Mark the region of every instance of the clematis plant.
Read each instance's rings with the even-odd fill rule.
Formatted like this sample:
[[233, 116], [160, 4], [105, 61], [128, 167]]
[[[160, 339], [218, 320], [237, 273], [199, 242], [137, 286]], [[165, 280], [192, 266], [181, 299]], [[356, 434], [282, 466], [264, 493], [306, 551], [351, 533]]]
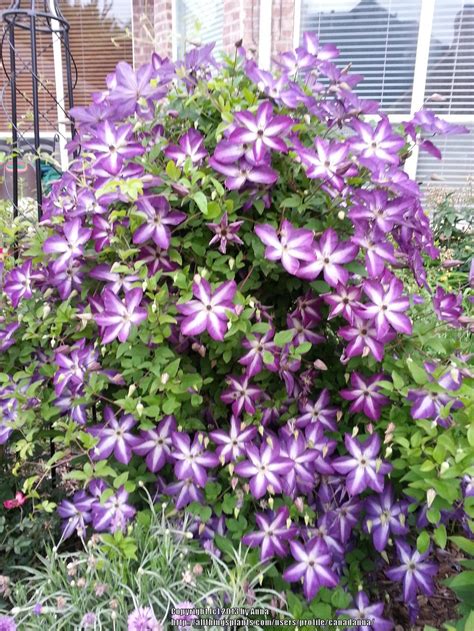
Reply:
[[[365, 561], [396, 583], [411, 612], [416, 610], [416, 594], [433, 592], [434, 561], [429, 560], [429, 544], [445, 547], [448, 535], [471, 536], [472, 414], [465, 285], [456, 286], [456, 277], [437, 278], [436, 248], [419, 185], [409, 177], [404, 164], [418, 147], [432, 151], [441, 134], [465, 132], [423, 109], [402, 124], [394, 123], [375, 104], [356, 95], [362, 78], [339, 64], [336, 48], [306, 33], [297, 49], [277, 56], [274, 71], [262, 70], [239, 45], [231, 59], [216, 63], [210, 45], [189, 51], [180, 63], [156, 57], [137, 69], [121, 62], [90, 106], [73, 108], [77, 132], [71, 144], [71, 164], [43, 199], [41, 223], [32, 231], [19, 220], [1, 230], [15, 256], [5, 258], [0, 299], [0, 441], [9, 483], [22, 484], [23, 510], [59, 510], [64, 538], [101, 532], [115, 551], [133, 532], [133, 520], [148, 495], [181, 520], [185, 508], [196, 519], [191, 535], [230, 564], [230, 547], [246, 546], [250, 563], [274, 563], [262, 589], [271, 588], [299, 618], [308, 600], [311, 611], [374, 618], [380, 630], [390, 628], [383, 611], [384, 589], [356, 556], [363, 546]], [[53, 493], [47, 477], [48, 468], [56, 473]]]

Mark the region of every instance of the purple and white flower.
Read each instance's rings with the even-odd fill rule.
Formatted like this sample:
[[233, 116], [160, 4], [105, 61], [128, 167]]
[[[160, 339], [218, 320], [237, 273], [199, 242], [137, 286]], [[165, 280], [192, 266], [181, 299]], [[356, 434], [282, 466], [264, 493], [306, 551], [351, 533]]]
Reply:
[[137, 326], [147, 318], [147, 309], [140, 306], [143, 296], [143, 291], [139, 288], [133, 289], [125, 293], [125, 301], [120, 300], [112, 290], [105, 287], [101, 294], [103, 305], [103, 311], [99, 313], [94, 313], [94, 319], [99, 326], [103, 328], [102, 335], [102, 343], [106, 344], [110, 343], [117, 338], [121, 342], [125, 342], [129, 336], [133, 325]]
[[168, 145], [164, 151], [165, 156], [174, 160], [178, 166], [182, 166], [187, 159], [191, 160], [192, 164], [199, 164], [208, 154], [204, 146], [204, 137], [199, 132], [192, 128], [191, 128], [179, 140], [178, 145], [172, 144]]
[[178, 432], [173, 432], [172, 436], [172, 440], [174, 448], [171, 455], [173, 460], [175, 460], [174, 470], [176, 477], [180, 480], [191, 480], [200, 487], [205, 487], [208, 478], [207, 469], [215, 467], [219, 464], [219, 457], [214, 453], [205, 451], [203, 444], [203, 435], [196, 434], [192, 443], [189, 434]]
[[123, 464], [128, 464], [132, 456], [132, 448], [137, 444], [137, 437], [132, 434], [130, 430], [135, 426], [137, 421], [129, 414], [123, 414], [119, 421], [110, 407], [106, 406], [104, 410], [104, 416], [105, 424], [89, 428], [88, 431], [94, 436], [99, 438], [99, 443], [92, 449], [92, 458], [95, 460], [102, 460], [107, 458], [113, 453], [116, 459]]
[[287, 569], [285, 571], [283, 575], [284, 580], [291, 582], [303, 581], [303, 590], [306, 598], [309, 602], [315, 597], [321, 587], [335, 587], [338, 583], [338, 577], [331, 568], [333, 561], [326, 544], [320, 537], [314, 537], [308, 541], [305, 545], [296, 541], [290, 541], [290, 545], [291, 553], [296, 562]]
[[251, 492], [255, 499], [259, 499], [264, 496], [266, 492], [277, 494], [281, 493], [283, 489], [283, 476], [289, 473], [293, 466], [292, 461], [280, 455], [280, 446], [274, 441], [274, 445], [264, 444], [259, 449], [254, 445], [247, 446], [246, 451], [247, 460], [238, 463], [235, 467], [235, 473], [246, 478], [251, 478], [249, 483]]
[[156, 429], [144, 430], [134, 439], [132, 446], [133, 452], [138, 455], [144, 457], [148, 470], [155, 473], [162, 469], [167, 462], [171, 462], [172, 435], [176, 430], [176, 419], [172, 416], [165, 416], [158, 424]]
[[288, 552], [287, 542], [295, 537], [298, 531], [298, 528], [289, 524], [289, 511], [287, 507], [281, 507], [276, 513], [264, 514], [257, 514], [255, 518], [260, 531], [249, 533], [242, 538], [242, 542], [247, 546], [260, 548], [260, 559], [262, 562], [268, 560], [274, 556], [285, 557]]
[[159, 247], [166, 251], [169, 248], [171, 240], [171, 234], [169, 226], [176, 226], [183, 222], [186, 218], [186, 214], [182, 212], [172, 210], [168, 201], [163, 195], [152, 195], [139, 198], [136, 203], [139, 214], [145, 217], [145, 222], [133, 232], [133, 242], [137, 244], [142, 244], [151, 240]]
[[339, 391], [342, 398], [351, 402], [349, 410], [352, 412], [362, 412], [372, 420], [377, 420], [380, 418], [381, 408], [389, 403], [389, 398], [379, 392], [378, 383], [386, 379], [386, 376], [382, 374], [376, 374], [366, 378], [355, 370], [351, 375], [350, 382], [352, 387]]
[[292, 274], [296, 274], [300, 268], [301, 261], [312, 261], [314, 257], [312, 252], [313, 240], [313, 235], [312, 231], [295, 227], [288, 221], [284, 219], [281, 228], [278, 232], [275, 228], [268, 224], [263, 224], [255, 226], [255, 232], [262, 242], [266, 245], [265, 254], [265, 258], [271, 261], [276, 261], [280, 260], [285, 270]]
[[426, 560], [429, 555], [429, 550], [422, 554], [416, 550], [412, 550], [408, 544], [400, 540], [396, 540], [395, 542], [400, 563], [398, 567], [388, 569], [385, 573], [391, 580], [398, 581], [403, 581], [403, 594], [405, 603], [416, 602], [417, 591], [429, 597], [434, 594], [434, 588], [433, 579], [438, 571], [437, 565]]
[[324, 279], [330, 286], [335, 287], [339, 284], [345, 285], [349, 277], [349, 273], [342, 264], [352, 262], [357, 254], [358, 248], [356, 245], [350, 242], [340, 242], [337, 234], [334, 229], [330, 228], [323, 233], [319, 242], [314, 243], [312, 251], [314, 257], [311, 261], [297, 269], [296, 275], [307, 280], [314, 280], [323, 271]]
[[384, 476], [391, 471], [392, 466], [382, 460], [379, 456], [381, 446], [381, 442], [378, 434], [374, 434], [362, 443], [356, 440], [349, 434], [345, 434], [345, 445], [351, 456], [340, 457], [333, 460], [332, 464], [335, 470], [342, 475], [346, 475], [346, 487], [350, 495], [360, 495], [365, 489], [369, 487], [375, 491], [381, 493], [384, 488]]
[[180, 328], [183, 335], [192, 336], [198, 335], [207, 330], [210, 336], [217, 341], [222, 341], [227, 331], [228, 317], [228, 312], [235, 313], [235, 308], [233, 301], [237, 288], [235, 281], [228, 281], [222, 284], [213, 292], [208, 281], [200, 276], [196, 276], [193, 285], [193, 293], [196, 299], [177, 305], [178, 312], [184, 316], [180, 324]]

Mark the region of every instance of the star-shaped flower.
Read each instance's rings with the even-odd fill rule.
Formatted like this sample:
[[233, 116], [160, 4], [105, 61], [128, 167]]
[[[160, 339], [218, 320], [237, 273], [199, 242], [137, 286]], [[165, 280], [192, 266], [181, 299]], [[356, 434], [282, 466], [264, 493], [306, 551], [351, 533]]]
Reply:
[[200, 487], [205, 487], [208, 478], [207, 469], [212, 467], [216, 467], [219, 463], [219, 457], [214, 453], [205, 451], [203, 444], [203, 436], [196, 434], [192, 443], [189, 435], [181, 432], [174, 432], [172, 435], [172, 441], [175, 448], [171, 455], [176, 462], [174, 468], [175, 475], [180, 480], [191, 480]]
[[62, 227], [62, 236], [58, 234], [50, 237], [43, 243], [43, 251], [48, 254], [60, 254], [60, 257], [55, 260], [52, 266], [53, 272], [60, 272], [67, 268], [72, 260], [83, 255], [84, 246], [91, 237], [92, 230], [87, 228], [83, 228], [79, 217], [64, 223]]
[[290, 472], [293, 466], [292, 461], [282, 456], [281, 457], [279, 445], [274, 443], [274, 445], [264, 444], [259, 449], [254, 445], [247, 446], [246, 450], [247, 460], [237, 463], [235, 470], [236, 474], [250, 479], [249, 483], [251, 492], [255, 499], [259, 499], [264, 496], [267, 491], [276, 494], [282, 493], [283, 476]]
[[235, 313], [235, 308], [232, 302], [237, 289], [236, 281], [229, 281], [222, 284], [213, 292], [208, 281], [200, 276], [196, 276], [193, 285], [193, 292], [195, 299], [185, 303], [177, 305], [178, 312], [185, 315], [180, 324], [180, 328], [183, 335], [193, 336], [198, 335], [207, 330], [210, 336], [217, 341], [222, 341], [227, 331], [228, 316], [227, 312]]
[[146, 464], [149, 471], [155, 473], [162, 469], [166, 463], [171, 461], [172, 434], [176, 429], [176, 419], [172, 416], [165, 416], [158, 424], [156, 429], [142, 431], [135, 440], [132, 448], [135, 454], [146, 457]]
[[297, 269], [296, 275], [307, 280], [315, 280], [323, 271], [324, 280], [334, 288], [338, 283], [345, 285], [349, 277], [349, 273], [342, 264], [352, 262], [357, 254], [358, 248], [356, 245], [350, 242], [339, 242], [339, 237], [334, 229], [329, 228], [322, 235], [320, 241], [315, 243], [313, 247], [313, 260]]
[[208, 154], [204, 146], [204, 137], [199, 132], [192, 128], [191, 127], [180, 139], [178, 145], [171, 144], [166, 147], [164, 151], [165, 156], [174, 160], [178, 166], [182, 166], [184, 164], [185, 160], [189, 158], [193, 164], [199, 164]]
[[[383, 603], [378, 603], [370, 604], [369, 598], [363, 591], [359, 591], [354, 600], [354, 607], [352, 608], [339, 610], [335, 613], [339, 615], [346, 615], [352, 620], [364, 620], [371, 621], [370, 627], [375, 631], [392, 631], [394, 624], [388, 620], [383, 618], [383, 611], [384, 607]], [[344, 631], [347, 631], [354, 628], [351, 626], [344, 627]], [[343, 624], [342, 619], [339, 623]]]
[[396, 536], [406, 535], [408, 531], [406, 524], [408, 502], [395, 502], [393, 487], [389, 484], [385, 484], [384, 490], [381, 494], [366, 498], [365, 502], [366, 518], [364, 524], [365, 530], [371, 534], [375, 549], [381, 553], [386, 547], [390, 533]]
[[99, 442], [92, 450], [92, 458], [95, 460], [103, 460], [109, 457], [113, 453], [116, 459], [123, 464], [128, 464], [132, 456], [132, 448], [136, 445], [137, 438], [129, 431], [136, 425], [136, 421], [131, 414], [123, 414], [118, 421], [111, 407], [107, 406], [104, 410], [104, 416], [105, 424], [89, 428], [88, 431], [94, 436], [99, 437]]
[[405, 602], [407, 603], [416, 601], [416, 595], [418, 591], [427, 596], [432, 596], [434, 592], [433, 577], [438, 573], [438, 568], [436, 564], [426, 561], [429, 551], [422, 554], [416, 550], [412, 550], [408, 544], [399, 540], [395, 541], [398, 557], [401, 563], [400, 566], [386, 570], [386, 574], [391, 580], [398, 581], [403, 581], [403, 593]]
[[163, 195], [150, 195], [138, 199], [136, 203], [139, 213], [145, 217], [145, 221], [133, 234], [133, 242], [137, 244], [141, 244], [151, 240], [159, 247], [166, 251], [169, 248], [171, 240], [171, 234], [169, 226], [174, 226], [178, 225], [184, 221], [186, 217], [185, 213], [178, 211], [172, 211], [168, 201]]
[[313, 235], [312, 231], [295, 227], [285, 219], [279, 232], [269, 224], [263, 224], [255, 226], [255, 232], [262, 242], [267, 246], [265, 250], [265, 259], [272, 261], [276, 261], [280, 260], [284, 268], [291, 274], [296, 274], [299, 270], [301, 261], [312, 261], [314, 257], [312, 251], [313, 239]]
[[102, 343], [107, 344], [118, 338], [120, 342], [126, 341], [129, 337], [132, 325], [138, 325], [147, 318], [147, 309], [140, 306], [144, 294], [140, 288], [135, 288], [125, 293], [125, 301], [120, 300], [112, 290], [104, 288], [101, 295], [103, 306], [103, 312], [93, 314], [97, 324], [103, 328], [102, 337]]
[[257, 427], [252, 425], [247, 426], [234, 416], [232, 416], [229, 430], [227, 432], [223, 430], [217, 430], [211, 431], [209, 435], [213, 442], [218, 445], [216, 453], [223, 464], [234, 461], [240, 456], [245, 454], [245, 450], [247, 446], [257, 435]]
[[228, 216], [226, 211], [222, 217], [220, 223], [208, 223], [207, 226], [215, 235], [208, 244], [212, 245], [219, 242], [219, 251], [225, 255], [228, 243], [233, 243], [242, 245], [243, 241], [236, 235], [244, 221], [228, 222]]
[[290, 541], [290, 547], [291, 553], [296, 562], [287, 569], [283, 575], [284, 580], [291, 582], [303, 581], [303, 590], [306, 598], [309, 602], [315, 597], [321, 587], [335, 587], [338, 583], [338, 577], [331, 568], [333, 561], [326, 544], [320, 537], [314, 537], [304, 545], [296, 541]]
[[376, 374], [369, 377], [365, 377], [354, 370], [351, 374], [350, 382], [352, 387], [340, 391], [341, 397], [352, 402], [349, 409], [352, 412], [363, 412], [369, 419], [376, 420], [380, 419], [381, 408], [389, 403], [389, 399], [380, 393], [378, 385], [377, 387], [378, 382], [385, 380], [386, 376], [382, 374]]
[[275, 556], [285, 557], [288, 551], [287, 542], [295, 537], [298, 531], [296, 527], [288, 524], [289, 516], [289, 511], [287, 507], [281, 507], [276, 513], [264, 514], [257, 514], [255, 518], [260, 531], [249, 533], [242, 538], [242, 542], [247, 546], [260, 548], [260, 560], [263, 562]]
[[384, 485], [384, 475], [388, 473], [392, 470], [392, 466], [382, 460], [379, 456], [381, 442], [378, 435], [374, 434], [362, 443], [356, 440], [349, 434], [345, 434], [345, 445], [351, 456], [347, 456], [336, 458], [332, 463], [334, 469], [339, 473], [346, 476], [346, 487], [350, 495], [360, 495], [365, 489], [369, 487], [379, 493], [383, 491]]

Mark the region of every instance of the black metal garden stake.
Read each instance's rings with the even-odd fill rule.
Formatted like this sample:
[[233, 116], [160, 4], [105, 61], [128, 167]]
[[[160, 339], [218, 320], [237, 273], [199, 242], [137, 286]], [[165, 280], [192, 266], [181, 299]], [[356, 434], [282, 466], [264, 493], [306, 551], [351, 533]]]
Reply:
[[[70, 121], [71, 138], [74, 134], [74, 125], [67, 112], [73, 107], [73, 89], [77, 80], [77, 71], [69, 47], [69, 25], [60, 11], [57, 0], [13, 0], [11, 5], [1, 16], [4, 23], [4, 29], [0, 51], [1, 63], [7, 79], [7, 83], [1, 93], [1, 101], [11, 125], [12, 201], [14, 218], [18, 215], [19, 192], [18, 170], [18, 159], [25, 150], [34, 154], [37, 211], [39, 220], [41, 219], [43, 193], [40, 154], [42, 124], [43, 131], [60, 133], [60, 123], [49, 115], [53, 110], [57, 118], [58, 112]], [[38, 63], [42, 57], [52, 50], [54, 59], [54, 37], [59, 39], [61, 52], [59, 59], [60, 64], [65, 63], [65, 91], [67, 95], [67, 110], [65, 95], [59, 101], [56, 93], [39, 74]], [[31, 112], [25, 126], [25, 120], [20, 120], [18, 108], [20, 99], [26, 102]], [[11, 112], [8, 111], [5, 94], [10, 89]], [[56, 486], [56, 469], [53, 465], [52, 474], [52, 485]], [[55, 451], [53, 439], [50, 438], [50, 452], [52, 457]]]
[[[60, 10], [58, 0], [13, 0], [11, 6], [3, 12], [4, 31], [0, 51], [1, 62], [8, 82], [2, 92], [3, 107], [11, 123], [12, 170], [13, 174], [12, 197], [14, 216], [18, 215], [18, 157], [24, 149], [35, 152], [36, 196], [39, 220], [40, 219], [43, 193], [41, 179], [40, 149], [41, 143], [41, 126], [47, 125], [47, 132], [59, 132], [59, 121], [51, 120], [50, 113], [52, 109], [56, 114], [59, 110], [70, 120], [71, 136], [74, 136], [74, 125], [67, 112], [73, 105], [73, 89], [77, 80], [77, 71], [69, 47], [69, 25]], [[67, 95], [67, 111], [64, 106], [66, 101], [59, 102], [56, 95], [38, 72], [38, 60], [49, 51], [53, 49], [53, 34], [59, 39], [61, 46], [61, 65], [63, 59], [65, 64], [65, 91]], [[25, 121], [19, 121], [18, 102], [19, 98], [24, 99], [31, 107], [31, 120], [26, 129], [24, 125]], [[6, 88], [10, 90], [11, 110], [9, 113], [5, 101]], [[29, 48], [18, 44], [19, 34], [25, 43], [25, 32], [29, 43]], [[31, 93], [23, 80], [28, 74], [31, 78]], [[43, 102], [47, 102], [46, 107], [40, 107], [40, 95]], [[31, 141], [27, 136], [32, 127], [33, 137]]]

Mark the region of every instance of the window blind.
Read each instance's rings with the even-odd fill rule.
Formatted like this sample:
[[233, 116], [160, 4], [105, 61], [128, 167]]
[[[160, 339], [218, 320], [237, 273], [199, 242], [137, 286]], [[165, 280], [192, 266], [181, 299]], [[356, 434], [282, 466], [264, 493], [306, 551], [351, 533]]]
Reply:
[[[434, 9], [432, 34], [430, 47], [425, 97], [431, 109], [443, 114], [474, 114], [474, 5], [471, 0], [467, 1], [457, 0], [436, 0]], [[443, 100], [438, 99], [430, 100], [432, 94], [440, 95]]]
[[204, 44], [213, 42], [217, 43], [214, 51], [222, 50], [223, 42], [224, 10], [224, 4], [223, 0], [177, 0], [176, 5], [176, 24], [177, 46], [178, 57], [182, 57], [192, 44]]
[[[78, 78], [74, 93], [74, 105], [85, 105], [90, 102], [91, 93], [105, 89], [105, 76], [113, 70], [121, 59], [133, 63], [133, 54], [132, 41], [127, 29], [131, 29], [131, 0], [115, 0], [107, 2], [103, 0], [65, 0], [60, 2], [60, 8], [69, 25], [70, 48], [77, 68]], [[42, 133], [54, 131], [57, 126], [57, 107], [48, 94], [48, 90], [55, 96], [54, 65], [51, 34], [38, 34], [38, 66], [40, 79], [44, 85], [40, 87], [40, 129]], [[18, 84], [24, 96], [18, 96], [17, 109], [22, 132], [28, 134], [32, 133], [31, 112], [31, 76], [21, 63], [17, 56]], [[9, 117], [11, 113], [10, 90], [4, 92], [4, 109], [0, 107], [0, 131], [5, 132], [9, 131]], [[30, 58], [29, 34], [25, 32], [17, 35], [16, 46], [20, 56], [27, 62]], [[6, 9], [10, 4], [10, 0], [0, 0], [0, 10]], [[8, 48], [3, 47], [7, 54], [7, 67], [9, 67]], [[7, 80], [3, 76], [3, 83]]]
[[131, 0], [114, 0], [110, 2], [103, 2], [99, 0], [68, 0], [61, 4], [61, 9], [70, 26], [70, 46], [78, 72], [78, 81], [74, 93], [74, 105], [85, 105], [89, 103], [91, 93], [105, 89], [105, 77], [114, 70], [119, 61], [124, 60], [131, 64], [133, 63], [133, 49], [131, 35]]
[[[17, 84], [17, 109], [18, 123], [21, 130], [32, 131], [31, 113], [32, 109], [32, 83], [31, 76], [26, 67], [31, 65], [31, 57], [30, 38], [28, 33], [18, 28], [15, 31], [15, 49], [17, 53], [15, 57]], [[56, 106], [51, 107], [52, 103], [51, 99], [48, 95], [48, 90], [55, 96], [53, 53], [51, 44], [52, 38], [42, 33], [37, 33], [38, 67], [38, 76], [42, 85], [39, 85], [39, 106], [42, 117], [40, 125], [43, 129], [50, 117], [56, 122]], [[7, 132], [10, 128], [11, 106], [11, 94], [6, 76], [0, 68], [0, 90], [2, 90], [2, 101], [0, 105], [0, 132]], [[6, 36], [3, 46], [3, 58], [9, 76], [11, 71], [10, 66], [9, 42]], [[11, 0], [0, 0], [0, 13], [9, 8]], [[0, 29], [3, 33], [4, 23], [0, 16]]]
[[474, 191], [474, 174], [472, 165], [474, 153], [474, 123], [467, 125], [470, 133], [461, 135], [450, 135], [443, 137], [437, 137], [434, 142], [439, 148], [442, 154], [442, 160], [438, 160], [425, 152], [419, 152], [416, 178], [425, 193], [430, 189], [438, 191], [442, 195], [448, 192], [456, 191], [461, 200], [468, 190]]
[[352, 72], [364, 74], [364, 80], [355, 89], [361, 97], [378, 100], [386, 112], [403, 114], [410, 111], [419, 27], [421, 0], [302, 0], [300, 37], [306, 31], [315, 32], [323, 43], [333, 43], [337, 45], [341, 54], [336, 63], [341, 67], [352, 62]]

